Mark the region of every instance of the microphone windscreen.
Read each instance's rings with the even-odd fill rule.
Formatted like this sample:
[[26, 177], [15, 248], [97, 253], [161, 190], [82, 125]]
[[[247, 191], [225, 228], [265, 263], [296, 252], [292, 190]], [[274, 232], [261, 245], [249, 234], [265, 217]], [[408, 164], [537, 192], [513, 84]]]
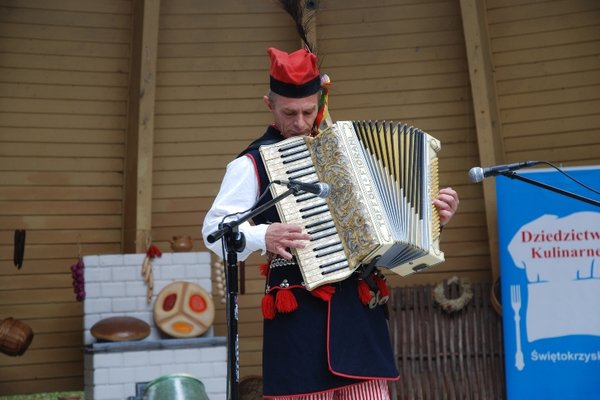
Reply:
[[481, 167], [474, 167], [470, 169], [469, 173], [469, 177], [472, 183], [478, 183], [480, 182], [484, 179], [484, 175], [483, 170]]
[[328, 197], [329, 196], [331, 192], [331, 186], [325, 183], [320, 183], [321, 187], [321, 189], [319, 197], [324, 198]]

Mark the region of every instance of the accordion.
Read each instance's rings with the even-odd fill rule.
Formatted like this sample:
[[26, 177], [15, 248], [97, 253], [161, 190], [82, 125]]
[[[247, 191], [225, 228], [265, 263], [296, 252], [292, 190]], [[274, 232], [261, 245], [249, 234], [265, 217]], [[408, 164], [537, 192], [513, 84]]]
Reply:
[[[339, 121], [316, 137], [291, 137], [275, 144], [261, 146], [260, 151], [270, 181], [281, 180], [328, 184], [331, 190], [328, 197], [322, 198], [308, 192], [299, 192], [284, 198], [276, 204], [282, 222], [301, 225], [312, 238], [304, 249], [292, 249], [308, 290], [347, 278], [362, 264], [374, 263], [377, 267], [387, 268], [403, 277], [444, 261], [444, 254], [439, 249], [440, 221], [437, 209], [431, 204], [439, 190], [437, 154], [441, 146], [439, 141], [421, 130], [401, 123], [361, 121]], [[271, 193], [275, 198], [287, 190], [286, 186], [271, 185]]]

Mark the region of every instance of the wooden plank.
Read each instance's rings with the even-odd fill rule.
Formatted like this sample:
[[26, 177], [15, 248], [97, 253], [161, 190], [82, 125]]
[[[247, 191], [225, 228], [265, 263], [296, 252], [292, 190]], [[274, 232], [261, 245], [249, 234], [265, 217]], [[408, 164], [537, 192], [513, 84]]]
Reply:
[[341, 68], [330, 67], [326, 72], [335, 78], [335, 82], [350, 80], [369, 79], [367, 80], [386, 79], [392, 80], [415, 75], [423, 76], [426, 75], [437, 75], [441, 73], [450, 73], [463, 72], [467, 70], [467, 62], [463, 59], [440, 59], [420, 61], [413, 61], [409, 59], [402, 62], [390, 65], [385, 63], [379, 64], [369, 63], [366, 59], [363, 66], [359, 63]]
[[241, 129], [249, 125], [257, 125], [265, 119], [265, 116], [255, 113], [247, 113], [239, 112], [234, 115], [231, 115], [232, 110], [223, 111], [211, 114], [187, 114], [183, 116], [179, 115], [158, 115], [155, 117], [154, 124], [157, 128], [197, 128], [222, 126], [224, 118], [228, 118], [228, 125], [233, 129]]
[[559, 119], [569, 117], [574, 117], [595, 115], [600, 108], [600, 99], [595, 95], [596, 99], [583, 100], [567, 103], [568, 102], [530, 107], [523, 107], [511, 109], [505, 109], [501, 111], [501, 115], [506, 124], [525, 122], [547, 119]]
[[[80, 359], [63, 362], [57, 361], [59, 362], [49, 363], [45, 365], [34, 365], [12, 366], [9, 368], [0, 367], [2, 379], [9, 382], [12, 381], [18, 381], [22, 384], [29, 379], [28, 377], [33, 375], [42, 380], [51, 379], [61, 377], [73, 377], [82, 375], [81, 366], [82, 358], [80, 355]], [[78, 366], [79, 371], [76, 370]], [[28, 391], [27, 393], [32, 393]]]
[[58, 318], [43, 318], [27, 320], [22, 320], [29, 325], [36, 334], [51, 333], [66, 333], [76, 331], [81, 332], [81, 327], [83, 326], [82, 313], [80, 315]]
[[[48, 114], [32, 112], [24, 113], [5, 113], [1, 112], [0, 117], [4, 122], [5, 126], [51, 128], [83, 128], [90, 127], [96, 129], [113, 129], [116, 127], [123, 127], [125, 122], [124, 116], [117, 115], [97, 116], [84, 115], [80, 116], [71, 114], [67, 115]], [[2, 153], [6, 154], [3, 148]]]
[[[90, 214], [97, 215], [116, 214], [120, 214], [122, 205], [120, 201], [90, 201], [86, 202], [74, 201], [40, 201], [14, 202], [0, 201], [0, 209], [2, 209], [4, 215], [64, 215], [77, 214], [81, 215]], [[27, 241], [29, 242], [36, 239], [28, 234]], [[46, 235], [52, 236], [56, 233], [50, 233]], [[2, 233], [0, 231], [0, 241], [2, 237]]]
[[125, 88], [81, 86], [49, 85], [43, 84], [39, 85], [23, 83], [14, 83], [0, 83], [0, 92], [9, 94], [13, 98], [45, 98], [80, 99], [88, 99], [92, 98], [105, 101], [118, 100], [124, 98]]
[[525, 108], [535, 106], [568, 103], [577, 103], [593, 101], [600, 99], [600, 74], [598, 74], [597, 83], [589, 82], [587, 86], [579, 87], [565, 87], [561, 89], [539, 91], [499, 96], [498, 101], [500, 108], [504, 110]]
[[[17, 273], [12, 258], [9, 259], [8, 255], [3, 259], [0, 260], [0, 277], [7, 277], [11, 278], [22, 275], [30, 276], [39, 274], [43, 275], [66, 274], [71, 272], [67, 269], [77, 261], [78, 250], [77, 239], [72, 241], [72, 251], [63, 255], [63, 258], [45, 259], [26, 259], [26, 269]], [[20, 290], [27, 286], [22, 286], [12, 288], [6, 286], [5, 290]], [[85, 250], [88, 244], [81, 244], [83, 256], [88, 254]], [[62, 281], [63, 277], [59, 280], [66, 285], [61, 287], [67, 287], [68, 285]], [[27, 231], [27, 239], [31, 232]], [[12, 230], [8, 234], [14, 234]], [[7, 240], [2, 242], [9, 243]], [[27, 282], [23, 280], [22, 282]]]
[[[199, 42], [178, 44], [169, 44], [159, 45], [158, 50], [162, 57], [170, 58], [173, 57], [185, 57], [191, 54], [214, 54], [215, 57], [226, 57], [232, 54], [237, 54], [264, 55], [266, 49], [271, 45], [270, 41], [259, 42], [249, 41], [247, 42], [235, 42], [215, 43], [211, 42], [203, 43]], [[294, 37], [290, 37], [288, 43], [282, 48], [296, 48]], [[236, 74], [229, 74], [234, 80]]]
[[521, 64], [496, 67], [497, 79], [499, 81], [518, 79], [541, 77], [548, 75], [564, 74], [578, 72], [586, 72], [592, 70], [600, 70], [600, 61], [597, 56], [585, 56], [572, 59], [560, 59], [535, 63]]
[[567, 15], [571, 13], [592, 12], [598, 9], [598, 4], [593, 0], [573, 1], [565, 0], [546, 2], [531, 2], [515, 4], [511, 4], [510, 7], [495, 7], [495, 0], [490, 2], [489, 7], [488, 18], [490, 25], [517, 20], [522, 20], [524, 15], [530, 18], [537, 18], [559, 16]]
[[339, 2], [330, 4], [320, 10], [319, 19], [320, 25], [326, 25], [334, 23], [343, 23], [351, 25], [366, 22], [373, 22], [389, 20], [393, 16], [405, 16], [409, 19], [416, 19], [440, 16], [455, 16], [459, 13], [453, 2], [445, 1], [441, 1], [430, 3], [426, 3], [418, 2], [410, 4], [403, 4], [397, 1], [390, 1], [388, 2], [380, 2], [376, 5], [367, 5], [363, 2], [355, 3], [353, 7], [346, 2]]
[[[33, 364], [41, 365], [50, 363], [47, 361], [51, 359], [53, 363], [83, 362], [83, 353], [81, 349], [82, 343], [72, 343], [68, 347], [63, 343], [64, 347], [58, 348], [52, 348], [38, 349], [31, 347], [27, 349], [26, 353], [22, 356], [11, 359], [11, 372], [6, 371], [6, 376], [3, 374], [3, 379], [22, 379], [20, 375], [14, 374], [22, 368], [18, 367], [27, 367]], [[48, 377], [53, 376], [60, 376], [65, 372], [57, 371], [49, 372]], [[32, 344], [38, 338], [34, 336]], [[40, 377], [47, 377], [43, 375]]]
[[79, 41], [126, 44], [129, 44], [129, 33], [127, 29], [111, 29], [75, 26], [60, 26], [24, 24], [7, 22], [3, 24], [3, 29], [12, 32], [14, 36], [23, 39], [36, 39], [47, 40], [72, 41], [76, 38]]
[[[63, 0], [55, 2], [48, 2], [44, 0], [19, 0], [18, 5], [21, 10], [19, 11], [30, 11], [27, 9], [37, 10], [42, 9], [46, 11], [68, 11], [72, 12], [79, 11], [87, 13], [112, 13], [116, 14], [123, 13], [129, 13], [131, 6], [129, 2], [124, 2], [120, 0], [105, 0], [101, 3], [87, 4], [83, 4], [78, 0]], [[9, 6], [13, 2], [5, 0], [4, 2]], [[32, 13], [33, 16], [40, 17], [38, 16]]]
[[228, 0], [226, 4], [228, 6], [224, 8], [222, 3], [210, 3], [198, 8], [198, 3], [193, 0], [181, 0], [176, 2], [166, 2], [161, 9], [161, 13], [168, 15], [173, 14], [177, 15], [181, 14], [185, 15], [193, 14], [198, 15], [209, 14], [207, 15], [221, 14], [226, 15], [231, 14], [235, 15], [240, 13], [252, 16], [258, 16], [265, 14], [272, 18], [272, 14], [282, 14], [282, 12], [273, 6], [271, 2], [256, 2], [251, 4], [244, 0]]
[[39, 185], [76, 186], [90, 184], [92, 181], [94, 185], [103, 186], [117, 186], [122, 184], [122, 174], [117, 172], [39, 172], [14, 172], [5, 176], [3, 180], [3, 184], [13, 186], [35, 186]]
[[417, 48], [424, 43], [430, 43], [438, 46], [445, 45], [453, 46], [462, 43], [461, 31], [457, 31], [435, 32], [419, 33], [398, 34], [394, 36], [386, 37], [376, 41], [371, 37], [364, 37], [348, 39], [321, 39], [320, 47], [324, 50], [334, 53], [339, 52], [347, 52], [355, 49], [356, 51], [402, 49]]
[[[48, 2], [44, 2], [44, 6], [30, 9], [20, 7], [16, 8], [11, 12], [4, 12], [0, 13], [2, 22], [7, 22], [23, 24], [52, 25], [75, 26], [81, 26], [97, 28], [129, 29], [130, 22], [128, 10], [125, 14], [113, 13], [100, 13], [84, 11], [74, 11], [59, 5], [59, 10], [47, 9]], [[129, 4], [125, 3], [125, 9], [129, 10]]]
[[[21, 143], [8, 142], [10, 143], [4, 143], [0, 150], [0, 156], [10, 156], [8, 157], [20, 156], [22, 160], [27, 160], [22, 157], [32, 156], [46, 156], [51, 153], [54, 157], [88, 157], [92, 158], [99, 157], [109, 158], [122, 157], [123, 153], [123, 144], [105, 144], [95, 143], [91, 144], [83, 143], [45, 143], [41, 142], [33, 143], [29, 143], [26, 147]], [[20, 117], [25, 118], [25, 116]]]
[[161, 101], [157, 103], [157, 113], [175, 115], [182, 114], [213, 113], [222, 111], [226, 106], [241, 112], [248, 112], [255, 113], [264, 111], [264, 105], [255, 98], [250, 99], [227, 99], [219, 100], [215, 99], [211, 100], [199, 100], [177, 101]]
[[132, 72], [130, 83], [129, 123], [127, 135], [126, 164], [127, 172], [124, 188], [123, 251], [128, 252], [146, 252], [150, 238], [152, 207], [152, 179], [153, 161], [156, 67], [160, 8], [160, 0], [152, 0], [148, 1], [134, 0]]
[[594, 114], [579, 116], [571, 116], [560, 118], [551, 118], [540, 120], [521, 122], [503, 125], [504, 131], [506, 139], [522, 136], [525, 131], [528, 136], [538, 136], [537, 140], [543, 135], [552, 134], [573, 132], [597, 129], [600, 124], [600, 115]]
[[[548, 32], [544, 32], [519, 36], [519, 40], [515, 40], [514, 37], [500, 38], [496, 38], [492, 39], [492, 44], [494, 51], [499, 53], [504, 52], [509, 52], [523, 50], [527, 50], [538, 47], [545, 47], [558, 46], [589, 41], [597, 41], [600, 37], [600, 27], [596, 25], [592, 25], [562, 30], [554, 29]], [[561, 51], [557, 53], [561, 56]]]
[[[27, 265], [29, 261], [39, 259], [49, 259], [63, 257], [65, 256], [58, 253], [58, 252], [62, 251], [71, 256], [72, 260], [76, 260], [78, 256], [78, 250], [77, 246], [56, 244], [57, 245], [28, 245], [25, 254], [25, 260], [23, 266]], [[93, 254], [113, 254], [119, 250], [119, 245], [114, 243], [95, 243], [91, 244], [81, 245], [81, 247]], [[4, 249], [7, 255], [9, 250], [12, 250], [12, 246], [8, 246], [0, 245], [0, 248]], [[66, 272], [70, 272], [67, 268], [75, 261], [71, 261], [69, 264], [65, 265], [64, 270]], [[2, 257], [3, 261], [9, 258], [7, 257]], [[22, 269], [19, 271], [28, 271]]]
[[522, 35], [533, 33], [544, 32], [550, 29], [562, 30], [580, 27], [593, 26], [597, 23], [597, 17], [594, 12], [583, 11], [585, 12], [571, 12], [545, 17], [536, 17], [535, 23], [528, 19], [517, 19], [513, 21], [509, 21], [502, 23], [491, 24], [489, 28], [491, 36], [498, 38], [502, 37]]
[[[559, 166], [565, 163], [572, 166], [579, 165], [598, 165], [599, 161], [599, 156], [600, 144], [597, 143], [593, 145], [566, 147], [559, 149], [542, 149], [530, 151], [513, 151], [509, 154], [511, 159], [521, 159], [525, 155], [530, 158], [536, 160], [541, 160], [553, 163]], [[565, 141], [568, 141], [568, 137], [565, 137]]]
[[197, 128], [186, 128], [174, 129], [170, 128], [162, 129], [156, 129], [155, 134], [155, 144], [178, 142], [195, 142], [214, 141], [226, 139], [228, 141], [236, 141], [240, 147], [240, 150], [255, 136], [266, 129], [264, 124], [268, 124], [268, 120], [265, 115], [264, 123], [254, 126], [249, 126], [242, 129], [233, 129], [227, 126], [204, 127], [199, 133]]
[[448, 18], [448, 16], [424, 16], [423, 18], [415, 19], [400, 19], [400, 18], [382, 21], [357, 23], [352, 24], [352, 30], [348, 29], [348, 24], [344, 24], [342, 20], [340, 23], [320, 26], [322, 37], [343, 39], [354, 38], [362, 38], [372, 36], [383, 37], [413, 33], [436, 32], [444, 32], [461, 30], [459, 18]]
[[168, 185], [155, 187], [153, 193], [153, 198], [158, 199], [180, 198], [184, 198], [206, 196], [216, 196], [220, 186], [219, 184], [195, 184], [191, 185]]
[[[81, 391], [84, 384], [83, 379], [83, 375], [80, 371], [79, 375], [70, 377], [58, 377], [46, 379], [35, 379], [7, 382], [3, 382], [0, 386], [0, 395], [20, 395], [18, 394], [28, 395], [32, 393], [46, 393], [60, 391]], [[56, 364], [48, 368], [64, 368], [66, 365]], [[74, 363], [74, 365], [78, 365], [81, 370], [80, 363]]]
[[[477, 129], [480, 162], [484, 165], [492, 165], [502, 163], [504, 159], [504, 147], [502, 139], [502, 131], [496, 98], [496, 91], [493, 73], [493, 65], [486, 23], [485, 11], [482, 4], [472, 0], [461, 0], [461, 9], [471, 84], [474, 112]], [[496, 195], [494, 182], [488, 180], [483, 183], [486, 220], [488, 227], [488, 241], [491, 257], [492, 276], [496, 278], [499, 274], [499, 264], [496, 207]]]
[[502, 52], [495, 54], [495, 65], [502, 66], [526, 63], [531, 62], [549, 61], [557, 58], [575, 58], [593, 55], [597, 50], [598, 45], [596, 40], [582, 43], [568, 43], [561, 45], [557, 45], [547, 46], [544, 42], [534, 48], [528, 48], [521, 50]]
[[243, 27], [238, 26], [234, 28], [222, 31], [204, 27], [181, 29], [168, 29], [161, 32], [160, 44], [169, 44], [196, 43], [196, 42], [209, 43], [246, 42], [250, 40], [255, 41], [267, 42], [274, 37], [284, 37], [289, 34], [289, 30], [287, 26], [244, 27]]
[[[284, 18], [273, 18], [273, 14], [269, 13], [260, 13], [252, 15], [249, 19], [247, 13], [243, 14], [233, 14], [223, 13], [226, 7], [223, 7], [218, 14], [209, 13], [203, 14], [196, 5], [194, 12], [190, 12], [182, 14], [164, 14], [161, 20], [161, 29], [168, 29], [174, 27], [181, 29], [195, 29], [199, 28], [212, 29], [229, 29], [250, 28], [261, 29], [267, 26], [289, 26], [289, 22]], [[192, 54], [204, 54], [202, 53], [189, 53]]]
[[593, 129], [585, 131], [579, 130], [573, 130], [544, 135], [542, 144], [538, 136], [520, 136], [510, 137], [505, 140], [505, 145], [508, 152], [522, 151], [520, 152], [533, 151], [540, 149], [559, 149], [565, 147], [585, 147], [589, 145], [594, 145], [598, 143], [598, 134], [597, 129]]
[[122, 170], [122, 159], [118, 158], [111, 159], [103, 158], [77, 158], [73, 157], [69, 158], [35, 157], [16, 157], [3, 155], [0, 159], [0, 171], [8, 171], [12, 170], [17, 171], [29, 170], [46, 171], [73, 171], [77, 170], [84, 171], [118, 171]]
[[111, 143], [124, 144], [123, 132], [112, 130], [81, 129], [77, 130], [54, 129], [22, 127], [0, 127], [0, 141], [5, 142], [18, 142], [23, 143], [48, 142], [48, 138], [52, 138], [52, 142], [57, 143], [88, 143], [107, 144]]
[[[4, 306], [13, 305], [38, 304], [40, 298], [50, 299], [51, 298], [56, 301], [63, 302], [71, 301], [75, 298], [74, 294], [63, 288], [35, 288], [37, 289], [17, 290], [8, 290], [0, 292], [0, 305]], [[35, 345], [40, 346], [39, 340], [39, 335], [36, 334], [36, 341]], [[78, 340], [82, 337], [81, 332], [77, 332], [78, 334], [76, 339]]]
[[[96, 59], [91, 57], [71, 56], [64, 56], [49, 54], [29, 54], [21, 53], [0, 59], [0, 66], [3, 70], [3, 74], [7, 74], [7, 80], [18, 82], [22, 82], [18, 77], [24, 77], [30, 81], [39, 82], [46, 82], [46, 84], [61, 83], [68, 80], [68, 76], [61, 71], [73, 71], [74, 75], [73, 79], [78, 79], [83, 83], [91, 83], [81, 78], [86, 77], [85, 73], [94, 74], [100, 79], [110, 80], [106, 78], [107, 74], [112, 74], [112, 80], [116, 82], [126, 82], [126, 74], [128, 69], [127, 58], [116, 58]], [[89, 86], [93, 87], [93, 83]]]
[[85, 101], [80, 99], [76, 100], [62, 100], [11, 98], [4, 98], [0, 100], [0, 108], [5, 112], [26, 113], [33, 109], [40, 113], [64, 114], [77, 115], [118, 115], [124, 112], [125, 101]]
[[240, 147], [239, 141], [232, 141], [224, 140], [220, 142], [193, 142], [156, 144], [156, 153], [157, 157], [189, 156], [196, 155], [207, 155], [230, 154], [231, 160], [233, 159], [235, 154], [239, 151]]
[[4, 186], [0, 192], [0, 200], [91, 200], [114, 199], [121, 199], [122, 191], [121, 187], [75, 187], [71, 188], [53, 187], [45, 187], [41, 186], [35, 187], [18, 187]]
[[82, 305], [75, 302], [68, 302], [64, 303], [51, 303], [31, 305], [4, 305], [0, 306], [0, 315], [13, 316], [22, 319], [31, 319], [49, 317], [55, 318], [70, 317], [77, 315], [81, 315], [82, 309]]
[[79, 41], [49, 41], [34, 39], [29, 39], [25, 41], [19, 38], [5, 38], [0, 43], [0, 51], [5, 53], [46, 54], [64, 54], [68, 56], [100, 57], [115, 58], [124, 58], [128, 56], [129, 48], [127, 44], [109, 43], [111, 44], [85, 42]]

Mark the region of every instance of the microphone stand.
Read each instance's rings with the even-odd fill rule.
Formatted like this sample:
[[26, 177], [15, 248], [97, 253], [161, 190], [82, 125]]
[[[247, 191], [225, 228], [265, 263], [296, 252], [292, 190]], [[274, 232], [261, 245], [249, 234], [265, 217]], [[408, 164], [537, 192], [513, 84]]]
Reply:
[[252, 210], [237, 220], [220, 224], [218, 229], [207, 236], [207, 241], [212, 244], [223, 237], [227, 254], [226, 280], [227, 292], [226, 302], [227, 304], [227, 311], [228, 373], [227, 400], [239, 400], [239, 348], [238, 325], [238, 258], [236, 254], [244, 250], [246, 243], [243, 232], [239, 232], [239, 226], [253, 217], [260, 214], [286, 197], [292, 194], [296, 194], [301, 190], [297, 187], [290, 187], [287, 191], [257, 208]]
[[556, 187], [537, 181], [522, 176], [513, 171], [506, 171], [499, 174], [511, 179], [515, 179], [537, 186], [574, 199], [582, 201], [595, 206], [600, 207], [600, 201], [597, 201]]

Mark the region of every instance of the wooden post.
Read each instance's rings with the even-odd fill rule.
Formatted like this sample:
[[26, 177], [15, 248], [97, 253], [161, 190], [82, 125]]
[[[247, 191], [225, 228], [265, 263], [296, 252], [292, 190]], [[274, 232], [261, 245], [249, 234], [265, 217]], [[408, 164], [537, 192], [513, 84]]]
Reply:
[[123, 252], [145, 252], [147, 243], [150, 239], [152, 210], [152, 188], [155, 90], [156, 82], [156, 68], [160, 7], [160, 0], [134, 0], [132, 31], [132, 44], [128, 122], [126, 146], [123, 231]]
[[[481, 165], [487, 166], [503, 163], [505, 153], [497, 103], [497, 98], [492, 59], [487, 29], [486, 10], [486, 2], [481, 0], [461, 0], [460, 2], [471, 86], [480, 160]], [[483, 190], [493, 279], [497, 278], [499, 274], [499, 265], [495, 185], [493, 180], [483, 180]]]

